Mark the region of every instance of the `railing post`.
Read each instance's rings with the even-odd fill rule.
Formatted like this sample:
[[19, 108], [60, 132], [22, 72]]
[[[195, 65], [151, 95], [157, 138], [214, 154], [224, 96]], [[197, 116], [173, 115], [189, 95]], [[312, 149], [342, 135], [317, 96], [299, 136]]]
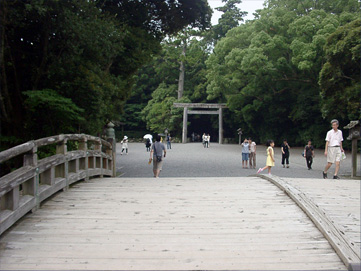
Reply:
[[13, 189], [6, 194], [5, 195], [1, 200], [3, 202], [2, 204], [4, 208], [9, 210], [14, 211], [19, 207], [19, 202], [20, 196], [19, 185], [13, 187]]
[[116, 126], [111, 122], [110, 121], [107, 125], [107, 141], [111, 143], [112, 145], [112, 167], [113, 177], [117, 176], [116, 175], [116, 143], [114, 126]]
[[[60, 165], [55, 168], [55, 176], [62, 176], [65, 178], [66, 182], [66, 186], [64, 187], [64, 191], [68, 190], [69, 186], [69, 177], [68, 179], [69, 171], [69, 166], [68, 159], [65, 157], [65, 161], [63, 165], [61, 167]], [[63, 137], [63, 140], [59, 142], [56, 146], [56, 154], [61, 154], [65, 156], [67, 154], [67, 139], [66, 137], [65, 139], [63, 135], [60, 135], [60, 137]]]
[[[95, 151], [99, 152], [100, 158], [99, 157], [100, 161], [100, 164], [99, 162], [101, 173], [100, 178], [103, 178], [103, 170], [104, 172], [103, 168], [102, 163], [103, 165], [102, 152], [102, 147], [101, 140], [95, 142], [95, 148], [94, 146]], [[95, 167], [97, 164], [95, 160], [95, 162]], [[95, 159], [98, 159], [96, 156]]]
[[[33, 207], [32, 212], [34, 212], [40, 207], [39, 196], [39, 172], [37, 168], [36, 167], [36, 172], [34, 177], [27, 181], [22, 184], [23, 194], [24, 195], [30, 195], [34, 197], [35, 199], [36, 204], [34, 208]], [[31, 166], [35, 168], [38, 164], [37, 147], [35, 144], [31, 151], [23, 155], [23, 166]]]
[[80, 141], [79, 139], [79, 145], [78, 150], [81, 150], [85, 152], [84, 171], [85, 169], [86, 175], [85, 181], [89, 180], [88, 163], [88, 154], [87, 139], [84, 135]]

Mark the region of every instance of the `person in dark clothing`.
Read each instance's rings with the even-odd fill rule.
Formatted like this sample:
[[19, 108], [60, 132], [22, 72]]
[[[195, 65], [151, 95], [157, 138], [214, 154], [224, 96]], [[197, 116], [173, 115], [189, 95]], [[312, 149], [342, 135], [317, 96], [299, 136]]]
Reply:
[[166, 140], [167, 142], [167, 149], [171, 149], [171, 138], [170, 134], [167, 134]]
[[282, 158], [282, 164], [284, 169], [285, 167], [285, 161], [288, 169], [289, 167], [289, 155], [290, 155], [289, 151], [290, 147], [286, 139], [284, 139], [282, 146], [281, 144]]
[[304, 153], [304, 157], [305, 157], [308, 169], [309, 170], [313, 169], [312, 168], [313, 159], [314, 155], [314, 147], [310, 144], [312, 143], [310, 139], [308, 142], [308, 145], [305, 146]]
[[145, 145], [146, 147], [147, 152], [150, 152], [151, 143], [149, 138], [147, 138], [146, 141]]

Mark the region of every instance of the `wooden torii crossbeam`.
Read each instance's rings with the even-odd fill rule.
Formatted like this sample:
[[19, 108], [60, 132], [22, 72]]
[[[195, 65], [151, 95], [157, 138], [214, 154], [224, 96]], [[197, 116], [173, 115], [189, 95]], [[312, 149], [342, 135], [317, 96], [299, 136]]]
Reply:
[[[188, 114], [218, 114], [219, 116], [219, 144], [223, 144], [223, 108], [227, 108], [226, 104], [220, 104], [200, 103], [173, 103], [174, 107], [180, 108], [180, 107], [184, 108], [183, 117], [182, 143], [187, 143], [187, 130]], [[216, 110], [188, 110], [189, 108], [194, 109], [218, 109]]]

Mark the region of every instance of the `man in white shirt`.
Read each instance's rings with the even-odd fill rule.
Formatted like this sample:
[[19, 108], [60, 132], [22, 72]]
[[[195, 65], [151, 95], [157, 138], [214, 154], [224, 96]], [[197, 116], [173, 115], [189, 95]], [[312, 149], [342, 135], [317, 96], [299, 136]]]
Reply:
[[328, 170], [332, 165], [334, 162], [336, 165], [335, 171], [333, 179], [341, 179], [338, 177], [338, 173], [340, 166], [341, 156], [341, 152], [343, 152], [344, 151], [342, 145], [343, 138], [342, 131], [338, 129], [339, 124], [338, 120], [335, 119], [331, 121], [332, 126], [332, 130], [328, 131], [327, 135], [326, 136], [325, 155], [327, 158], [327, 162], [328, 162], [323, 173], [323, 178], [326, 179], [327, 177], [327, 172]]

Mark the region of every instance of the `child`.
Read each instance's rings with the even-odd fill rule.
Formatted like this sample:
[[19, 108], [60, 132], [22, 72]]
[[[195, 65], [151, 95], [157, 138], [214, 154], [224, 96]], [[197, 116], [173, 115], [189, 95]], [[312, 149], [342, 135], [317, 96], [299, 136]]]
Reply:
[[257, 174], [268, 168], [268, 172], [270, 176], [271, 174], [271, 169], [274, 165], [275, 167], [274, 152], [273, 148], [274, 146], [274, 141], [272, 140], [268, 140], [267, 143], [267, 155], [266, 166], [263, 168], [259, 168], [259, 171], [258, 169]]
[[241, 143], [242, 149], [242, 168], [248, 168], [249, 152], [249, 147], [250, 149], [249, 143], [247, 139], [246, 138], [242, 144]]
[[128, 155], [128, 137], [126, 136], [125, 135], [122, 141], [121, 140], [122, 148], [121, 155], [122, 155], [124, 150], [126, 150], [126, 154]]

